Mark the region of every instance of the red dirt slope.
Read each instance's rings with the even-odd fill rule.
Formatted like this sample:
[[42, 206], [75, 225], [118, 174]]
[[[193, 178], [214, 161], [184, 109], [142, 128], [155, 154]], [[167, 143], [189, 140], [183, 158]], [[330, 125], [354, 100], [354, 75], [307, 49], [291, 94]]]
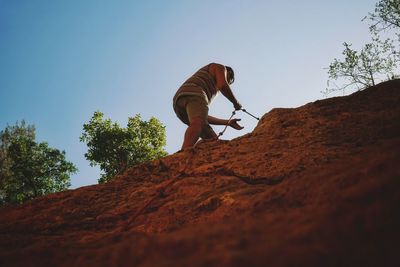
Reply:
[[0, 266], [400, 266], [400, 260], [397, 255], [400, 234], [400, 80], [395, 80], [346, 96], [317, 101], [294, 109], [274, 109], [265, 115], [252, 133], [230, 141], [217, 141], [200, 144], [194, 150], [175, 154], [131, 169], [109, 183], [85, 187], [43, 197], [22, 205], [0, 208]]

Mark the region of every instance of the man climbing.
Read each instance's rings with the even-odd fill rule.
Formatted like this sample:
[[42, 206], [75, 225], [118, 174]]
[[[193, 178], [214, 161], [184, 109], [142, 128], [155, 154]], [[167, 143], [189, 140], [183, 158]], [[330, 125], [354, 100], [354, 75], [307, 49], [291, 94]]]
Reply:
[[239, 119], [224, 120], [208, 115], [209, 107], [210, 103], [219, 91], [229, 100], [233, 103], [235, 110], [239, 110], [243, 107], [236, 99], [230, 87], [234, 80], [234, 70], [230, 67], [215, 63], [210, 63], [199, 70], [182, 84], [176, 93], [173, 99], [173, 107], [176, 114], [181, 121], [189, 126], [185, 132], [184, 141], [182, 146], [182, 150], [192, 147], [200, 137], [204, 140], [209, 140], [219, 138], [209, 124], [218, 125], [227, 125], [235, 129], [240, 130], [244, 128], [238, 124]]

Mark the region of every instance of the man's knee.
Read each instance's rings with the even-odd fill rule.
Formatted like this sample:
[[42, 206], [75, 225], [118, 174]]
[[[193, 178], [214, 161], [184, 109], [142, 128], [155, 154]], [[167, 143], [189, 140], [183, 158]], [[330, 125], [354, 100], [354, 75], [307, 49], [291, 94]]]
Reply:
[[203, 129], [201, 136], [202, 139], [210, 140], [217, 139], [218, 137], [217, 135], [209, 124], [207, 124]]
[[196, 116], [190, 119], [190, 125], [188, 126], [193, 127], [194, 127], [202, 129], [205, 127], [206, 123], [203, 118], [199, 116]]

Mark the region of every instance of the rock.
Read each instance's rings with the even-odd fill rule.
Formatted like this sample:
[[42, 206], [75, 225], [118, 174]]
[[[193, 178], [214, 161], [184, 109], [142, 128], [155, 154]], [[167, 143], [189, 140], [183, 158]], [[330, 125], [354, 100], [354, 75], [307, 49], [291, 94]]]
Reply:
[[400, 217], [397, 206], [400, 201], [400, 80], [393, 80], [347, 96], [316, 101], [297, 108], [277, 108], [264, 115], [253, 132], [229, 141], [202, 142], [195, 149], [178, 153], [128, 169], [125, 173], [106, 184], [89, 186], [43, 197], [23, 205], [0, 208], [0, 266], [283, 266], [398, 266], [398, 248]]

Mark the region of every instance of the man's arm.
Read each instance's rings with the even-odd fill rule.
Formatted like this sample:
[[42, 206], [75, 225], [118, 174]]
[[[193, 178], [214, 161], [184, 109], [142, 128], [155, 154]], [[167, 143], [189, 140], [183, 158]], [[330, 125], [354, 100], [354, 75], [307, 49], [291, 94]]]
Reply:
[[208, 120], [209, 124], [218, 125], [228, 125], [235, 129], [240, 130], [244, 128], [238, 124], [238, 121], [242, 120], [240, 119], [231, 119], [230, 121], [228, 120], [221, 119], [208, 115]]
[[233, 103], [235, 109], [237, 110], [241, 109], [241, 105], [237, 100], [232, 91], [227, 81], [227, 72], [225, 66], [224, 66], [220, 64], [213, 64], [210, 66], [210, 70], [214, 75], [216, 79], [216, 85], [217, 87], [225, 97]]
[[221, 119], [208, 115], [208, 120], [209, 124], [218, 125], [227, 125], [228, 121], [228, 120]]

